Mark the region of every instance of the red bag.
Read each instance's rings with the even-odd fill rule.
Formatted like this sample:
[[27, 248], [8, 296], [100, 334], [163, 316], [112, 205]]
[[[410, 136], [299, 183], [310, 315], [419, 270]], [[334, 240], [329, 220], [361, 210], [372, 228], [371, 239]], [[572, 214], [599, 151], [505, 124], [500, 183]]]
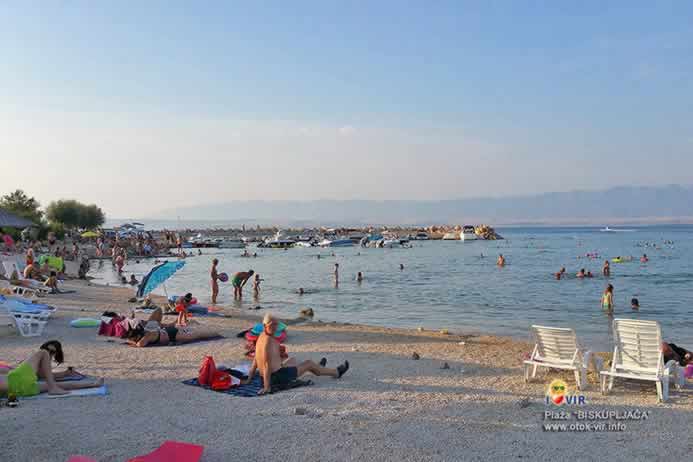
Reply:
[[205, 386], [211, 386], [214, 380], [214, 377], [217, 372], [216, 366], [212, 356], [206, 356], [203, 360], [199, 371], [198, 380], [198, 384]]
[[213, 378], [211, 385], [211, 389], [218, 391], [229, 390], [232, 386], [232, 377], [229, 373], [220, 371], [216, 371]]

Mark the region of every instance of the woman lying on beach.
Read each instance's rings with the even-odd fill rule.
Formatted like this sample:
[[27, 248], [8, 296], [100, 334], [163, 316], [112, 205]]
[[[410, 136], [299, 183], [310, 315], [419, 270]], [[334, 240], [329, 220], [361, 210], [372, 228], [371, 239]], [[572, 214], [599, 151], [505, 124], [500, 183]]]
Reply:
[[693, 363], [693, 353], [672, 343], [662, 342], [662, 351], [665, 363], [672, 359], [679, 363], [679, 365], [684, 366], [688, 365], [689, 363]]
[[[65, 382], [58, 385], [57, 380], [75, 375], [80, 376], [82, 375], [71, 369], [60, 373], [53, 373], [52, 369], [51, 360], [59, 364], [63, 363], [64, 357], [60, 342], [53, 340], [43, 344], [38, 351], [33, 354], [13, 370], [0, 369], [0, 396], [30, 397], [45, 392], [55, 395], [68, 394], [69, 390], [99, 387], [104, 383], [103, 379], [85, 379], [77, 381]], [[38, 383], [40, 378], [42, 382]]]
[[162, 323], [163, 313], [161, 309], [157, 308], [151, 315], [145, 326], [136, 328], [129, 331], [128, 338], [128, 344], [137, 347], [142, 347], [158, 345], [167, 345], [171, 343], [181, 344], [210, 339], [218, 337], [222, 335], [217, 331], [203, 327], [177, 326], [173, 323], [167, 324]]

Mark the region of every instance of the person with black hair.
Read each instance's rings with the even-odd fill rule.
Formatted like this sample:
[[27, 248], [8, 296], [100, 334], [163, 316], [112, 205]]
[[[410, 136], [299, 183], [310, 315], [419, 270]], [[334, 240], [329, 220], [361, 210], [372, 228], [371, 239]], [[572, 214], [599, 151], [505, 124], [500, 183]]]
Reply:
[[158, 345], [166, 345], [174, 343], [181, 344], [210, 339], [222, 336], [218, 331], [201, 326], [195, 328], [182, 326], [171, 323], [166, 324], [162, 322], [163, 318], [163, 313], [160, 308], [156, 308], [144, 326], [140, 325], [128, 332], [127, 341], [129, 345], [136, 347], [142, 347]]
[[86, 379], [68, 382], [62, 382], [58, 385], [57, 380], [77, 373], [71, 369], [60, 373], [53, 373], [51, 359], [58, 364], [63, 364], [64, 358], [61, 343], [55, 339], [42, 344], [40, 349], [16, 367], [5, 373], [0, 368], [0, 396], [28, 397], [44, 392], [55, 395], [67, 394], [70, 390], [99, 387], [104, 383], [103, 378], [97, 379]]

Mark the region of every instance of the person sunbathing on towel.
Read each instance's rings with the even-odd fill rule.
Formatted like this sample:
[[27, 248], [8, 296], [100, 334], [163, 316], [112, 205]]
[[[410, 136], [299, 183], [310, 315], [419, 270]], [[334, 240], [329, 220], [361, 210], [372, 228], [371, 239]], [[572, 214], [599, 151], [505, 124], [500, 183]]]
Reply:
[[74, 375], [82, 376], [71, 368], [64, 372], [56, 373], [52, 371], [51, 358], [58, 364], [62, 364], [64, 356], [60, 342], [53, 340], [43, 344], [38, 351], [34, 353], [17, 367], [10, 370], [0, 369], [0, 396], [30, 397], [45, 392], [55, 395], [67, 394], [70, 390], [99, 387], [104, 383], [103, 378], [97, 379], [86, 379], [75, 381], [57, 383], [57, 380]]
[[156, 308], [144, 326], [140, 326], [128, 332], [128, 342], [131, 346], [140, 347], [159, 345], [167, 345], [171, 343], [181, 344], [210, 339], [221, 336], [221, 334], [217, 331], [200, 326], [194, 328], [189, 326], [183, 327], [177, 327], [175, 323], [165, 324], [162, 322], [163, 318], [163, 313], [161, 308]]
[[251, 382], [258, 370], [263, 380], [263, 387], [257, 394], [262, 395], [270, 392], [273, 385], [281, 386], [289, 384], [303, 375], [309, 372], [317, 376], [330, 376], [340, 379], [349, 368], [348, 360], [335, 369], [324, 367], [327, 361], [324, 357], [319, 364], [309, 360], [296, 365], [294, 360], [289, 360], [283, 365], [280, 354], [280, 344], [274, 337], [279, 322], [271, 314], [267, 313], [263, 320], [263, 332], [257, 340], [254, 359], [247, 378], [243, 383], [246, 384]]
[[662, 342], [662, 348], [663, 358], [665, 363], [671, 360], [674, 360], [679, 363], [680, 366], [685, 366], [693, 362], [693, 353], [672, 343]]

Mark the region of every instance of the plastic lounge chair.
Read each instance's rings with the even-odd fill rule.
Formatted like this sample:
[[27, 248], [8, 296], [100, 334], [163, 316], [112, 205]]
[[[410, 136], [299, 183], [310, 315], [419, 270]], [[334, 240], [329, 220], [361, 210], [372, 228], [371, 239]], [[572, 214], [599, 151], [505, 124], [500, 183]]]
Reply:
[[525, 381], [535, 378], [538, 367], [570, 370], [574, 371], [577, 386], [581, 391], [587, 384], [587, 371], [591, 363], [598, 372], [601, 368], [601, 361], [589, 351], [583, 352], [578, 344], [574, 330], [569, 328], [561, 328], [532, 325], [531, 329], [532, 335], [536, 342], [534, 349], [529, 359], [524, 361], [524, 371]]
[[45, 310], [33, 309], [16, 301], [6, 300], [0, 304], [0, 309], [4, 308], [9, 316], [13, 318], [17, 329], [22, 336], [27, 337], [41, 336], [50, 316], [50, 312]]
[[663, 402], [668, 400], [670, 376], [674, 379], [677, 388], [683, 386], [685, 380], [683, 370], [676, 361], [671, 360], [665, 364], [661, 348], [662, 343], [661, 330], [658, 322], [654, 321], [623, 319], [614, 319], [613, 324], [614, 342], [615, 346], [610, 370], [601, 372], [601, 389], [603, 394], [611, 392], [615, 377], [622, 378], [655, 382], [659, 401]]
[[0, 309], [0, 336], [5, 335], [9, 335], [17, 333], [16, 323], [14, 317], [9, 314], [4, 312]]
[[16, 285], [12, 284], [8, 281], [0, 280], [0, 289], [9, 289], [13, 294], [24, 297], [31, 297], [38, 296], [37, 290], [30, 288]]

